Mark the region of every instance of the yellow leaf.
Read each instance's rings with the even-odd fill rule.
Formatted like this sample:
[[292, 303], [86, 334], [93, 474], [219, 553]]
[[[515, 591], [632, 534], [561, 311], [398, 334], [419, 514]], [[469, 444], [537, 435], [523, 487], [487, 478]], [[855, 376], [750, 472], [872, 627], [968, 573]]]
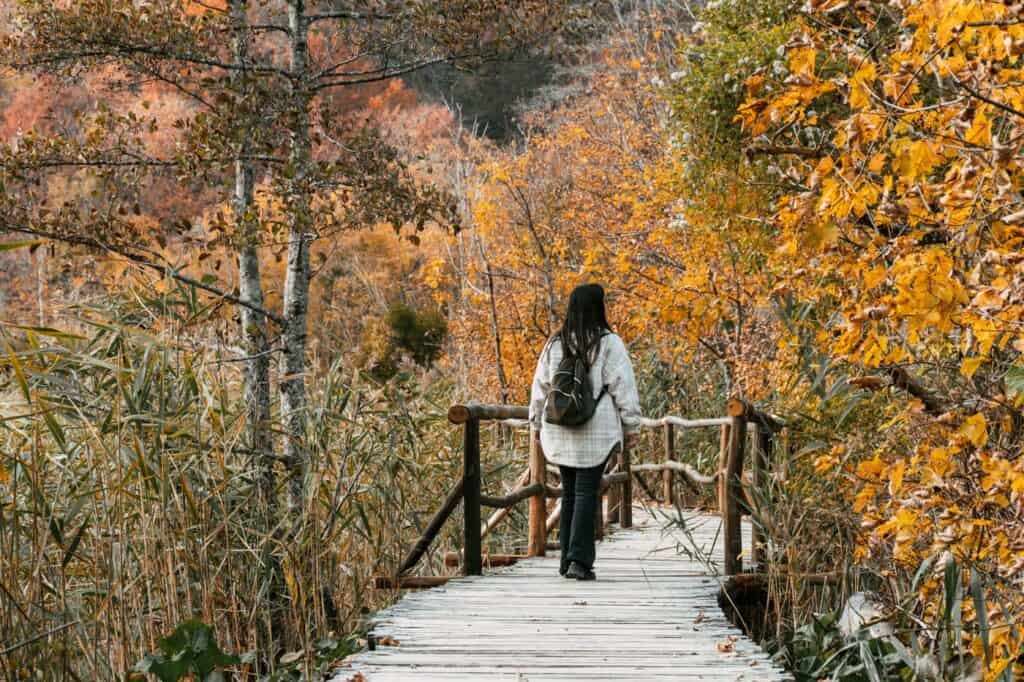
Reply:
[[880, 173], [883, 169], [888, 158], [888, 154], [881, 152], [872, 156], [868, 164], [868, 170], [874, 173]]
[[850, 80], [850, 88], [849, 103], [851, 107], [858, 109], [867, 107], [870, 103], [870, 84], [876, 79], [876, 70], [874, 62], [867, 62], [855, 72]]
[[929, 458], [929, 465], [936, 475], [943, 477], [951, 470], [950, 451], [945, 448], [936, 448], [931, 451]]
[[885, 468], [884, 464], [877, 454], [873, 459], [860, 462], [857, 467], [856, 471], [857, 475], [863, 478], [877, 478]]
[[960, 371], [962, 375], [968, 378], [972, 378], [980, 365], [984, 361], [984, 357], [976, 357], [972, 358], [966, 358], [961, 362]]
[[818, 474], [823, 474], [833, 469], [838, 462], [836, 458], [830, 454], [826, 454], [820, 456], [815, 459], [813, 464], [815, 472]]
[[992, 121], [985, 113], [984, 109], [979, 108], [971, 127], [965, 134], [965, 140], [970, 143], [983, 147], [987, 147], [991, 145], [992, 139]]
[[815, 48], [811, 47], [803, 47], [791, 51], [789, 68], [792, 73], [798, 75], [802, 74], [813, 75], [816, 56], [817, 52]]
[[863, 272], [862, 276], [863, 278], [865, 289], [872, 289], [885, 281], [888, 277], [888, 270], [884, 267], [877, 267]]
[[854, 511], [859, 513], [865, 510], [874, 497], [875, 491], [874, 487], [870, 485], [865, 485], [856, 495], [854, 499], [853, 506]]
[[988, 437], [987, 430], [987, 422], [985, 417], [982, 413], [978, 413], [968, 418], [958, 431], [959, 434], [967, 438], [971, 443], [977, 447], [983, 447], [987, 442]]
[[903, 484], [903, 479], [906, 467], [906, 461], [901, 460], [893, 468], [890, 474], [889, 485], [889, 490], [891, 495], [894, 495], [899, 492]]

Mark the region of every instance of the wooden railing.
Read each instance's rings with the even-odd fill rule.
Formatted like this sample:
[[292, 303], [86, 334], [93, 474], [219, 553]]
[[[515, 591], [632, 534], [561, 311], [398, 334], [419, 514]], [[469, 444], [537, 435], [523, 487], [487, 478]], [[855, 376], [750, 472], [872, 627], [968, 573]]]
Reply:
[[[783, 427], [781, 420], [737, 398], [727, 402], [725, 417], [704, 419], [685, 419], [673, 416], [641, 420], [644, 428], [662, 430], [663, 462], [632, 464], [629, 448], [620, 448], [616, 460], [609, 463], [601, 483], [602, 503], [598, 505], [595, 521], [598, 536], [603, 536], [605, 523], [617, 522], [622, 529], [632, 526], [633, 482], [635, 477], [646, 490], [651, 488], [639, 477], [642, 473], [661, 472], [664, 503], [676, 505], [676, 477], [697, 493], [707, 486], [716, 486], [718, 503], [723, 525], [723, 573], [731, 577], [743, 571], [742, 514], [764, 512], [755, 508], [762, 496], [747, 493], [765, 488], [775, 434]], [[515, 490], [502, 497], [482, 495], [480, 428], [481, 422], [499, 422], [510, 427], [529, 428], [527, 406], [469, 404], [452, 406], [448, 413], [449, 422], [463, 426], [463, 474], [400, 565], [397, 577], [377, 577], [377, 587], [422, 587], [444, 583], [448, 577], [404, 577], [420, 560], [461, 500], [463, 508], [462, 552], [444, 557], [448, 566], [461, 563], [462, 575], [481, 575], [485, 561], [481, 549], [482, 541], [508, 514], [513, 506], [527, 500], [529, 504], [527, 556], [544, 556], [549, 532], [557, 525], [560, 504], [549, 514], [545, 499], [561, 497], [561, 490], [547, 483], [549, 468], [537, 440], [531, 433], [529, 467], [517, 478]], [[678, 429], [720, 427], [718, 468], [712, 475], [704, 474], [678, 460], [675, 439]], [[759, 524], [755, 523], [750, 557], [754, 564], [763, 564], [763, 539]], [[497, 555], [486, 557], [488, 565], [512, 564], [519, 557]], [[748, 438], [752, 455], [750, 479], [744, 481], [743, 472]], [[497, 510], [483, 523], [482, 506]]]

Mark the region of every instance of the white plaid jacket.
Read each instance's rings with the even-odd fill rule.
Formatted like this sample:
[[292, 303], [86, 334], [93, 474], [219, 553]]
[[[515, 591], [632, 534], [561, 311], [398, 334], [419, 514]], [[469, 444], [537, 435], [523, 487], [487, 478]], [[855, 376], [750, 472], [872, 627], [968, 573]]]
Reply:
[[618, 334], [608, 334], [602, 338], [597, 358], [590, 368], [590, 375], [596, 396], [606, 385], [608, 394], [602, 397], [592, 418], [580, 427], [564, 427], [544, 422], [543, 417], [545, 400], [555, 371], [564, 354], [561, 343], [556, 339], [546, 345], [539, 359], [532, 386], [530, 402], [530, 421], [533, 428], [540, 430], [541, 443], [546, 459], [554, 464], [580, 468], [592, 467], [602, 463], [614, 446], [623, 440], [623, 435], [635, 432], [640, 429], [641, 411], [633, 369], [626, 347]]

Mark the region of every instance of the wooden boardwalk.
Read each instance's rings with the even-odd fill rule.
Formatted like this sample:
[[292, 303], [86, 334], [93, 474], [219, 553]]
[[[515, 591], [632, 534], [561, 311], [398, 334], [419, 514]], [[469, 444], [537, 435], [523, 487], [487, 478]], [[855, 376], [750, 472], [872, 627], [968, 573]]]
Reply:
[[595, 582], [569, 581], [558, 576], [558, 555], [523, 560], [513, 567], [489, 570], [487, 575], [454, 579], [445, 586], [411, 594], [375, 617], [372, 628], [377, 638], [390, 638], [394, 644], [355, 655], [331, 682], [366, 679], [371, 682], [431, 680], [724, 680], [791, 680], [762, 650], [728, 622], [717, 603], [719, 584], [704, 562], [680, 552], [683, 548], [712, 557], [720, 556], [720, 518], [715, 514], [687, 513], [688, 533], [669, 523], [666, 516], [675, 512], [634, 508], [634, 528], [615, 531], [598, 545]]

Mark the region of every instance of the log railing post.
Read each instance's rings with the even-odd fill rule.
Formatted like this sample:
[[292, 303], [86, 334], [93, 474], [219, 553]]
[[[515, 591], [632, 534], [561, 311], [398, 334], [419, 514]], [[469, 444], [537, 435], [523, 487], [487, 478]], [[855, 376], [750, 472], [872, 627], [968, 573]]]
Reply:
[[[771, 430], [760, 424], [754, 428], [753, 468], [752, 487], [754, 492], [753, 499], [759, 505], [768, 499], [768, 472], [773, 435]], [[763, 525], [767, 509], [757, 508], [757, 518], [753, 523], [751, 557], [752, 561], [758, 565], [758, 570], [764, 571], [765, 555], [765, 539]]]
[[464, 424], [464, 456], [463, 473], [464, 479], [463, 502], [464, 522], [463, 545], [463, 575], [482, 575], [481, 534], [481, 479], [479, 418], [470, 418]]
[[[663, 498], [666, 504], [673, 506], [676, 504], [674, 480], [674, 472], [670, 469], [666, 469], [663, 473]], [[676, 461], [674, 424], [666, 423], [664, 427], [664, 443], [665, 459], [668, 461]]]
[[[546, 523], [547, 517], [546, 498], [543, 494], [529, 499], [528, 544], [527, 556], [544, 556], [546, 552]], [[544, 453], [540, 445], [538, 434], [531, 429], [529, 458], [530, 476], [530, 484], [546, 484], [546, 470]]]
[[631, 454], [629, 449], [623, 441], [619, 450], [619, 467], [620, 471], [625, 472], [625, 478], [621, 485], [621, 495], [619, 503], [619, 523], [621, 528], [628, 528], [632, 527], [632, 474], [630, 462]]
[[742, 495], [742, 472], [747, 421], [745, 414], [731, 415], [731, 420], [724, 480], [721, 488], [723, 506], [721, 510], [723, 522], [724, 562], [724, 573], [728, 576], [742, 573], [742, 533], [740, 499]]
[[728, 459], [730, 436], [730, 424], [722, 424], [720, 434], [720, 442], [719, 457], [717, 473], [717, 497], [719, 513], [723, 512], [725, 508], [725, 484]]
[[[606, 498], [606, 510], [605, 523], [613, 523], [618, 520], [620, 511], [621, 491], [619, 485], [610, 485], [605, 492]], [[605, 468], [605, 473], [616, 468], [610, 461]]]

